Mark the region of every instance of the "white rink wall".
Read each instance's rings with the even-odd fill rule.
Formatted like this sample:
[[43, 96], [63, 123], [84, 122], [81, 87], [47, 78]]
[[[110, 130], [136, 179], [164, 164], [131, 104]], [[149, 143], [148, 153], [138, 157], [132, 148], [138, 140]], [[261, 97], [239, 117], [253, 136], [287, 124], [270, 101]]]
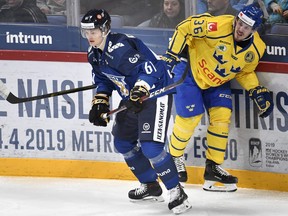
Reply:
[[[58, 160], [123, 162], [122, 156], [115, 151], [111, 131], [113, 123], [113, 116], [108, 127], [96, 127], [89, 123], [88, 117], [93, 91], [89, 90], [82, 92], [19, 104], [10, 104], [2, 98], [0, 102], [0, 159], [33, 159]], [[259, 118], [252, 102], [244, 91], [236, 82], [232, 81], [233, 95], [233, 104], [234, 108], [225, 163], [225, 167], [229, 169], [283, 174], [287, 180], [288, 168], [288, 142], [286, 137], [288, 128], [288, 97], [287, 74], [281, 73], [274, 73], [258, 73], [261, 84], [270, 89], [273, 93], [275, 108], [272, 115], [264, 119]], [[91, 85], [91, 66], [85, 62], [32, 61], [0, 60], [1, 73], [0, 78], [12, 93], [20, 97], [26, 97], [44, 94], [84, 86]], [[201, 124], [196, 129], [186, 151], [187, 166], [203, 167], [205, 160], [207, 116], [203, 117]], [[117, 107], [120, 100], [119, 95], [113, 94], [111, 102], [113, 109]], [[169, 133], [171, 133], [175, 112], [174, 110], [170, 120]]]

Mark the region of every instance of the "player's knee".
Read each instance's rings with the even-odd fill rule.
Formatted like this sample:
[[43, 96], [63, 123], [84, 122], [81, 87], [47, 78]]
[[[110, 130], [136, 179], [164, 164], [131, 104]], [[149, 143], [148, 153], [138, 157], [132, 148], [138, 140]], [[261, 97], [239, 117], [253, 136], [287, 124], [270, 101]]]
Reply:
[[209, 109], [210, 123], [210, 125], [215, 126], [220, 126], [227, 127], [229, 126], [232, 112], [231, 109], [224, 107], [214, 107]]
[[122, 140], [118, 138], [115, 137], [114, 140], [114, 144], [115, 148], [119, 153], [124, 154], [131, 151], [133, 149], [137, 146], [137, 141], [132, 141]]
[[196, 126], [197, 126], [201, 119], [203, 114], [201, 114], [199, 115], [187, 118], [177, 115], [175, 118], [175, 123], [174, 127], [182, 128], [180, 129], [187, 132], [193, 132]]
[[145, 156], [145, 157], [150, 158], [148, 159], [154, 158], [160, 155], [164, 148], [164, 143], [162, 143], [150, 141], [151, 142], [141, 142], [141, 145], [142, 151]]

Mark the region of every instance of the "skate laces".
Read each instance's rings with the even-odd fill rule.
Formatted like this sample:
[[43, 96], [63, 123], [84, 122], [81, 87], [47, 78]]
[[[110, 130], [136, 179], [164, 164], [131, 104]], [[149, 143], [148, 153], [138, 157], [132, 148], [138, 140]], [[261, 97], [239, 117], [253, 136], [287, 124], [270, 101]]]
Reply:
[[141, 184], [140, 187], [135, 189], [135, 195], [141, 195], [147, 192], [147, 184]]
[[184, 157], [183, 155], [179, 157], [173, 157], [174, 162], [176, 166], [178, 172], [186, 172], [186, 170], [184, 161]]
[[215, 165], [215, 170], [222, 176], [230, 176], [230, 174], [228, 172], [218, 165]]

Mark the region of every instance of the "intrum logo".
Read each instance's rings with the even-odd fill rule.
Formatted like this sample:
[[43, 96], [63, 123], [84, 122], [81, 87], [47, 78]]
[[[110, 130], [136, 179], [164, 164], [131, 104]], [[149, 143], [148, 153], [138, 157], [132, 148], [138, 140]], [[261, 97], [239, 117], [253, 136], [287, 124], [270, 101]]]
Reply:
[[14, 44], [12, 43], [19, 44], [51, 44], [53, 43], [52, 38], [52, 36], [48, 35], [26, 35], [21, 32], [20, 32], [17, 34], [10, 34], [10, 32], [6, 32], [6, 43]]
[[268, 55], [281, 56], [286, 56], [287, 54], [287, 52], [286, 47], [276, 46], [267, 46], [267, 47], [266, 51]]

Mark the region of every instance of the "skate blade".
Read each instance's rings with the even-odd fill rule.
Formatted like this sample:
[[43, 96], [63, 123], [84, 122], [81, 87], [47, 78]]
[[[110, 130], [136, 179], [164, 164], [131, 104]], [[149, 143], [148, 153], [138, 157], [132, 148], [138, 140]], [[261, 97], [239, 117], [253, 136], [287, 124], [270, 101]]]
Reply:
[[[235, 184], [222, 184], [221, 186], [219, 182], [211, 181], [207, 181], [207, 179], [204, 183], [203, 188], [203, 190], [207, 191], [218, 192], [235, 192], [237, 189], [237, 185]], [[214, 184], [218, 183], [217, 184], [217, 185]]]
[[172, 209], [173, 213], [177, 215], [185, 212], [192, 208], [192, 206], [186, 198], [182, 204], [177, 206]]
[[130, 199], [131, 202], [136, 202], [134, 203], [138, 202], [136, 203], [141, 202], [163, 202], [165, 201], [163, 197], [161, 196], [150, 196], [146, 197], [142, 199]]
[[185, 182], [179, 182], [182, 188], [185, 188], [186, 184]]

